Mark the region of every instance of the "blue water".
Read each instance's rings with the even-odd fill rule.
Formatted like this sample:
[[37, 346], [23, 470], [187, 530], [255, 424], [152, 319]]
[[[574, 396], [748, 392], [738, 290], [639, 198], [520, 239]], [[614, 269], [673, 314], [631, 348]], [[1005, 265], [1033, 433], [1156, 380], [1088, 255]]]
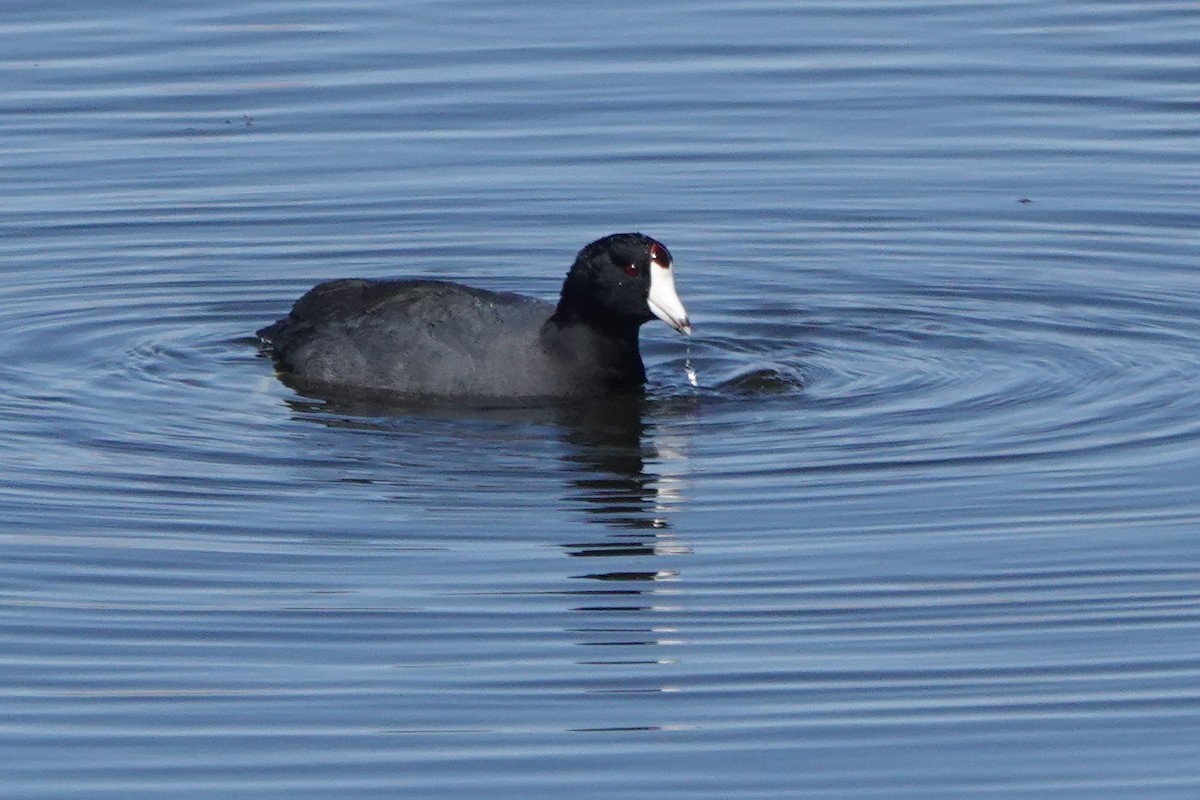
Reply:
[[[0, 15], [0, 751], [3, 797], [1196, 798], [1200, 793], [1200, 14], [1187, 2], [614, 3], [601, 8], [515, 2], [10, 3]], [[578, 247], [618, 230], [642, 230], [670, 246], [695, 333], [688, 341], [655, 323], [642, 333], [650, 381], [646, 399], [588, 408], [355, 407], [298, 394], [279, 381], [251, 336], [318, 280], [352, 276], [443, 277], [552, 299]]]

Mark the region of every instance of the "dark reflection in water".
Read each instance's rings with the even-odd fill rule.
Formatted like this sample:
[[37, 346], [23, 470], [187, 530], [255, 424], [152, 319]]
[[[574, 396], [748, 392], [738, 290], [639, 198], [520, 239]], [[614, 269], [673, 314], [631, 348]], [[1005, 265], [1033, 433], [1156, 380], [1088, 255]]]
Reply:
[[[416, 449], [427, 452], [443, 445], [451, 455], [470, 445], [474, 426], [498, 424], [506, 431], [531, 426], [535, 435], [554, 436], [561, 445], [560, 468], [537, 471], [547, 480], [562, 481], [561, 492], [570, 506], [582, 508], [599, 526], [585, 528], [598, 535], [561, 542], [560, 547], [571, 558], [619, 558], [620, 568], [569, 575], [581, 588], [566, 592], [580, 601], [570, 608], [586, 621], [563, 631], [577, 647], [605, 649], [577, 659], [579, 665], [634, 666], [664, 663], [655, 650], [679, 640], [675, 629], [658, 624], [663, 586], [681, 580], [677, 570], [630, 568], [630, 559], [688, 554], [691, 548], [671, 529], [670, 511], [684, 502], [682, 465], [686, 463], [686, 443], [680, 422], [695, 410], [697, 398], [656, 400], [639, 396], [586, 403], [561, 403], [529, 407], [510, 407], [424, 401], [409, 398], [328, 396], [323, 398], [293, 398], [288, 404], [298, 415], [332, 427], [382, 431], [416, 430]], [[447, 433], [450, 443], [420, 431], [446, 421], [454, 423]], [[635, 683], [610, 690], [623, 692], [663, 690]]]
[[[660, 402], [642, 396], [607, 398], [590, 402], [557, 402], [522, 406], [491, 402], [402, 397], [384, 394], [366, 395], [322, 394], [310, 387], [291, 387], [303, 391], [303, 395], [286, 401], [295, 414], [329, 427], [404, 433], [420, 439], [409, 446], [415, 453], [436, 454], [439, 448], [459, 462], [481, 434], [491, 446], [516, 431], [517, 439], [554, 439], [561, 445], [559, 468], [549, 468], [543, 463], [530, 463], [527, 473], [562, 482], [561, 494], [570, 506], [583, 508], [595, 522], [618, 532], [603, 540], [566, 542], [562, 546], [573, 556], [652, 555], [687, 551], [670, 533], [669, 510], [682, 502], [683, 476], [671, 471], [685, 463], [686, 440], [677, 422], [692, 412], [700, 398], [675, 398]], [[514, 459], [538, 461], [538, 452], [530, 448], [513, 454]], [[423, 431], [448, 422], [440, 439]], [[659, 427], [663, 419], [672, 421], [669, 433]], [[481, 469], [480, 480], [490, 477]]]
[[[534, 480], [557, 481], [569, 506], [583, 509], [597, 525], [582, 529], [596, 535], [571, 539], [558, 545], [569, 558], [615, 558], [613, 570], [592, 570], [567, 576], [578, 587], [562, 593], [573, 599], [569, 608], [580, 622], [562, 628], [568, 643], [584, 650], [574, 661], [580, 666], [635, 670], [631, 674], [600, 687], [589, 687], [587, 693], [662, 693], [672, 691], [654, 673], [671, 662], [669, 649], [681, 641], [677, 623], [663, 624], [682, 576], [677, 569], [645, 569], [646, 560], [691, 553], [691, 548], [671, 529], [670, 512], [685, 501], [686, 423], [700, 401], [699, 396], [666, 398], [628, 397], [588, 403], [562, 403], [530, 407], [489, 406], [381, 397], [329, 397], [288, 401], [297, 415], [332, 427], [414, 433], [413, 446], [435, 465], [440, 447], [456, 462], [457, 454], [476, 443], [480, 424], [487, 428], [486, 439], [493, 444], [506, 433], [518, 432], [516, 460], [538, 459], [530, 438], [553, 437], [561, 446], [555, 468], [537, 467]], [[578, 731], [657, 730], [657, 726], [633, 725], [574, 729]], [[436, 469], [452, 470], [448, 463]]]
[[575, 555], [596, 555], [614, 547], [624, 553], [653, 554], [654, 531], [668, 528], [665, 512], [666, 502], [677, 499], [677, 481], [670, 476], [647, 470], [647, 464], [663, 465], [667, 460], [658, 439], [655, 423], [646, 418], [650, 409], [645, 399], [578, 409], [559, 423], [566, 449], [564, 457], [569, 479], [566, 494], [568, 502], [582, 502], [597, 520], [611, 526], [639, 532], [619, 543], [602, 543], [598, 546], [580, 545]]
[[[620, 571], [575, 575], [577, 579], [597, 582], [602, 588], [585, 588], [574, 593], [586, 599], [572, 609], [584, 616], [584, 624], [569, 631], [579, 646], [589, 648], [618, 648], [614, 650], [597, 650], [576, 661], [582, 665], [650, 665], [663, 663], [664, 657], [660, 652], [646, 648], [660, 648], [680, 643], [678, 627], [661, 625], [659, 620], [666, 610], [665, 586], [680, 581], [680, 573], [673, 570], [660, 570], [651, 572]], [[630, 651], [619, 648], [636, 648]]]
[[[5, 190], [0, 218], [0, 543], [0, 783], [5, 797], [218, 797], [825, 798], [1200, 797], [1200, 491], [1200, 374], [1194, 2], [553, 4], [541, 3], [11, 3], [0, 26]], [[648, 397], [598, 408], [441, 408], [295, 398], [242, 339], [320, 279], [394, 270], [553, 297], [566, 248], [629, 224], [664, 239], [681, 261], [680, 290], [698, 327], [690, 340], [647, 330]], [[685, 385], [689, 357], [702, 387]]]

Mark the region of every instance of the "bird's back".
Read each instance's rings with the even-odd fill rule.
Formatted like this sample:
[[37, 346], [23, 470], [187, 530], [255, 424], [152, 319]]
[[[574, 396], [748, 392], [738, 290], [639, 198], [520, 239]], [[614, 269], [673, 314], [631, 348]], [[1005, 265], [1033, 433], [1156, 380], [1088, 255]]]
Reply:
[[565, 377], [561, 364], [543, 347], [541, 330], [555, 308], [550, 303], [510, 293], [492, 292], [443, 281], [346, 279], [320, 284], [301, 297], [288, 316], [257, 332], [272, 347], [284, 370], [304, 383], [423, 394], [497, 396], [563, 393]]

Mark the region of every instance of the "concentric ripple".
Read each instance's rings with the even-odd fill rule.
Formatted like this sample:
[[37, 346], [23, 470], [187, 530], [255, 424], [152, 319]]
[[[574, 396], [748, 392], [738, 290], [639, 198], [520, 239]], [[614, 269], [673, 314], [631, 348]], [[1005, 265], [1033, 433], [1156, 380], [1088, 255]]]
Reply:
[[[927, 274], [918, 281], [871, 275], [869, 264], [831, 279], [806, 280], [803, 265], [795, 267], [801, 289], [766, 292], [794, 291], [795, 301], [766, 320], [760, 312], [749, 322], [739, 317], [753, 300], [736, 296], [737, 308], [721, 312], [720, 323], [728, 330], [715, 332], [699, 318], [694, 358], [702, 376], [735, 390], [743, 381], [794, 384], [794, 396], [774, 403], [794, 405], [803, 418], [795, 433], [804, 436], [802, 462], [868, 466], [878, 461], [892, 465], [958, 458], [1068, 458], [1078, 453], [1080, 462], [1163, 445], [1192, 446], [1200, 434], [1196, 386], [1200, 333], [1189, 317], [1197, 298], [1194, 288], [1177, 295], [1173, 285], [1157, 290], [1144, 271], [1119, 278], [1106, 286], [1089, 285], [1086, 271], [1049, 265], [1034, 277], [974, 263], [970, 242], [960, 242], [962, 262], [956, 274]], [[1080, 252], [1079, 260], [1103, 257]]]
[[[1102, 478], [1114, 457], [1171, 460], [1200, 440], [1200, 403], [1195, 388], [1200, 338], [1190, 313], [1193, 297], [1155, 291], [1142, 274], [1093, 288], [1076, 269], [1049, 265], [1034, 277], [963, 262], [956, 271], [899, 279], [868, 263], [836, 274], [795, 272], [801, 285], [792, 303], [755, 303], [772, 294], [770, 275], [793, 265], [768, 264], [750, 295], [699, 293], [697, 335], [690, 341], [647, 327], [645, 348], [652, 378], [648, 406], [616, 424], [626, 447], [654, 449], [659, 431], [684, 431], [688, 449], [738, 430], [736, 447], [706, 456], [731, 480], [768, 472], [778, 481], [811, 469], [888, 470], [894, 486], [931, 467], [950, 469], [956, 464], [1040, 462], [1046, 475], [1070, 473], [1073, 491]], [[81, 464], [135, 454], [150, 464], [167, 458], [199, 477], [214, 463], [233, 473], [294, 464], [296, 454], [278, 450], [269, 432], [288, 423], [275, 412], [292, 392], [277, 382], [248, 332], [285, 308], [296, 288], [227, 277], [151, 269], [116, 270], [107, 264], [76, 270], [69, 285], [33, 269], [15, 271], [3, 292], [9, 308], [3, 346], [8, 418], [25, 444], [49, 436], [47, 454], [75, 447], [72, 459]], [[295, 408], [337, 427], [368, 415], [419, 452], [433, 444], [450, 463], [470, 458], [474, 436], [527, 443], [530, 438], [596, 438], [551, 409], [455, 414], [425, 408], [406, 424], [404, 408], [343, 409], [297, 400]], [[512, 451], [515, 473], [496, 461], [496, 482], [477, 470], [472, 479], [487, 491], [508, 492], [513, 480], [548, 477], [540, 449]], [[702, 385], [690, 388], [681, 371], [685, 355], [693, 358]], [[38, 487], [62, 480], [58, 477], [24, 476]], [[143, 480], [159, 480], [144, 466], [133, 473]], [[131, 476], [119, 470], [110, 477], [115, 486]], [[603, 433], [613, 420], [590, 420]]]
[[[11, 0], [0, 23], [0, 212], [0, 787], [13, 797], [562, 798], [1194, 798], [1200, 795], [1200, 554], [1200, 309], [1194, 3], [525, 3], [437, 2], [53, 4]], [[644, 401], [522, 408], [349, 402], [299, 395], [279, 380], [251, 336], [315, 282], [344, 275], [440, 277], [552, 298], [577, 247], [603, 233], [640, 228], [671, 246], [694, 336], [648, 324], [642, 339], [651, 381]]]

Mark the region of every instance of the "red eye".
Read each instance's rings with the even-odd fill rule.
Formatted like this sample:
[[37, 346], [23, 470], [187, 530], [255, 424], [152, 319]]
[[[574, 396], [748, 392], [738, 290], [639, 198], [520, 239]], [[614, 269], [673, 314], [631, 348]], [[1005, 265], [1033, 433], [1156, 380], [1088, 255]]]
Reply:
[[639, 271], [637, 265], [633, 263], [631, 263], [624, 267], [624, 270], [626, 274], [631, 277], [636, 277]]

